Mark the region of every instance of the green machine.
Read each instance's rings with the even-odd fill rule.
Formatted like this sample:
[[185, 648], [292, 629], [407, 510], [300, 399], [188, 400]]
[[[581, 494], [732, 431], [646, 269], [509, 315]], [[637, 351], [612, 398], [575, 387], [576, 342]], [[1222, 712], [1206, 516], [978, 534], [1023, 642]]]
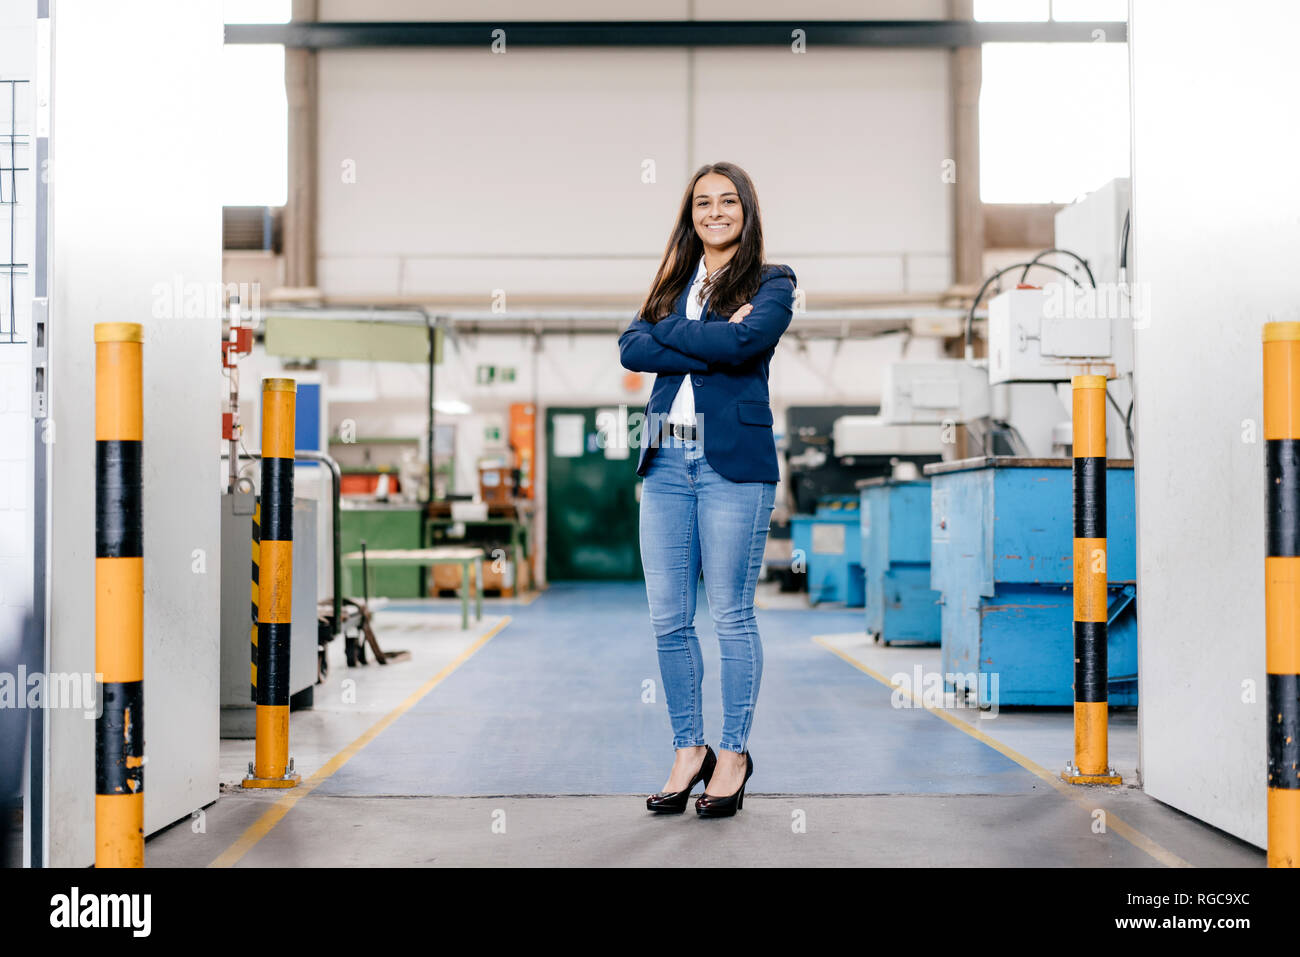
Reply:
[[[377, 504], [363, 507], [345, 507], [340, 510], [341, 528], [340, 536], [343, 554], [359, 551], [363, 540], [368, 550], [407, 549], [418, 549], [424, 546], [422, 522], [425, 509], [421, 506], [386, 506]], [[370, 597], [405, 598], [421, 598], [422, 570], [418, 567], [379, 567], [371, 572], [374, 588]], [[355, 597], [361, 597], [359, 573], [356, 577]]]

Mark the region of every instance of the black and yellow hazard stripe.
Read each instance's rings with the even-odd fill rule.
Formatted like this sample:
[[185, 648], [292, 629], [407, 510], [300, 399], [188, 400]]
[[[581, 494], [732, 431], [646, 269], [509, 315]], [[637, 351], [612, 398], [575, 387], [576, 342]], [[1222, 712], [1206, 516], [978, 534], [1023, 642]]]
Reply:
[[1110, 770], [1108, 757], [1107, 628], [1108, 609], [1106, 501], [1106, 377], [1098, 375], [1082, 375], [1072, 378], [1073, 471], [1074, 761], [1063, 777], [1075, 783], [1119, 784], [1121, 779]]
[[251, 626], [250, 630], [251, 656], [250, 662], [251, 702], [257, 704], [258, 625], [259, 577], [260, 502], [255, 502], [251, 525]]
[[1300, 322], [1276, 322], [1263, 325], [1263, 374], [1266, 499], [1266, 555], [1265, 559], [1267, 750], [1267, 862], [1270, 867], [1300, 867]]
[[143, 802], [144, 791], [142, 449], [142, 326], [134, 323], [102, 323], [95, 326], [96, 361], [95, 372], [96, 503], [95, 622], [96, 671], [102, 711], [96, 721], [95, 863], [97, 867], [143, 867]]
[[292, 590], [292, 540], [294, 496], [295, 411], [296, 385], [293, 379], [269, 378], [262, 381], [262, 445], [260, 502], [255, 516], [257, 535], [256, 657], [251, 676], [256, 707], [254, 771], [243, 785], [253, 787], [291, 787], [298, 777], [288, 771], [289, 681]]

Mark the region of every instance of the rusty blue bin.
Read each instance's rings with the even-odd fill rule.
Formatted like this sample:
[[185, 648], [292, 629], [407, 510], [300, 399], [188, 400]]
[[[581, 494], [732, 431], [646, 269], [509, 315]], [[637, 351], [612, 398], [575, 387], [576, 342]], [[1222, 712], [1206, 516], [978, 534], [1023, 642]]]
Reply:
[[[926, 466], [924, 471], [931, 481], [931, 586], [941, 593], [942, 666], [947, 687], [975, 682], [981, 704], [1063, 706], [1074, 703], [1072, 459], [982, 457]], [[1136, 547], [1135, 498], [1131, 460], [1109, 460], [1106, 479], [1108, 590], [1108, 699], [1112, 705], [1137, 705]]]

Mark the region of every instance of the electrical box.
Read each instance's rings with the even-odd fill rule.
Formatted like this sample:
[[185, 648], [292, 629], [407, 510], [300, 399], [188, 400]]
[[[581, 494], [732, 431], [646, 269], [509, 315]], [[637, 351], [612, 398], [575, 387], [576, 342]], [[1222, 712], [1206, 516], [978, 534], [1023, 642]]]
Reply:
[[1033, 381], [1069, 381], [1073, 375], [1087, 374], [1116, 375], [1111, 353], [1112, 319], [1101, 317], [1055, 314], [1054, 302], [1060, 295], [1058, 288], [1021, 287], [1002, 292], [990, 301], [988, 309], [989, 379], [990, 384]]
[[1040, 347], [1041, 355], [1048, 358], [1107, 357], [1111, 356], [1111, 324], [1103, 320], [1091, 320], [1069, 319], [1044, 316], [1040, 322]]
[[[1129, 178], [1116, 178], [1075, 202], [1061, 208], [1054, 216], [1054, 236], [1056, 246], [1076, 253], [1087, 261], [1093, 277], [1099, 286], [1117, 282], [1119, 278], [1120, 245], [1123, 238], [1123, 224], [1130, 207], [1131, 188]], [[1068, 269], [1074, 264], [1066, 257], [1052, 257], [1047, 260]], [[1087, 281], [1078, 271], [1070, 270], [1074, 274]]]
[[932, 424], [922, 425], [898, 425], [884, 422], [881, 416], [851, 415], [836, 419], [832, 428], [832, 439], [836, 456], [861, 455], [940, 455], [943, 450], [943, 429]]
[[957, 423], [970, 421], [989, 414], [988, 370], [962, 360], [949, 360], [896, 362], [886, 367], [879, 420], [892, 425]]
[[[1059, 211], [1054, 218], [1055, 248], [1072, 252], [1088, 263], [1087, 272], [1072, 258], [1058, 252], [1042, 259], [1067, 271], [1073, 279], [1058, 279], [1041, 288], [1017, 286], [991, 299], [988, 308], [989, 378], [990, 383], [1048, 381], [1065, 382], [1077, 374], [1099, 374], [1115, 379], [1132, 372], [1133, 330], [1149, 322], [1150, 295], [1145, 287], [1120, 281], [1119, 263], [1124, 241], [1124, 222], [1130, 206], [1130, 184], [1128, 179], [1115, 179]], [[1037, 282], [1050, 274], [1044, 271], [1032, 274]]]

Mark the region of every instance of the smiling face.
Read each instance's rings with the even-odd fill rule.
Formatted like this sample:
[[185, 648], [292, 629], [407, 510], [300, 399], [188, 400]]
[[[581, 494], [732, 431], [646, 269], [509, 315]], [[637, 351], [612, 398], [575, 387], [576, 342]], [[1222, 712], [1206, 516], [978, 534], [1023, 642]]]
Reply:
[[743, 207], [733, 182], [728, 177], [715, 173], [707, 173], [696, 182], [692, 203], [694, 225], [707, 250], [720, 251], [739, 242], [744, 219]]

